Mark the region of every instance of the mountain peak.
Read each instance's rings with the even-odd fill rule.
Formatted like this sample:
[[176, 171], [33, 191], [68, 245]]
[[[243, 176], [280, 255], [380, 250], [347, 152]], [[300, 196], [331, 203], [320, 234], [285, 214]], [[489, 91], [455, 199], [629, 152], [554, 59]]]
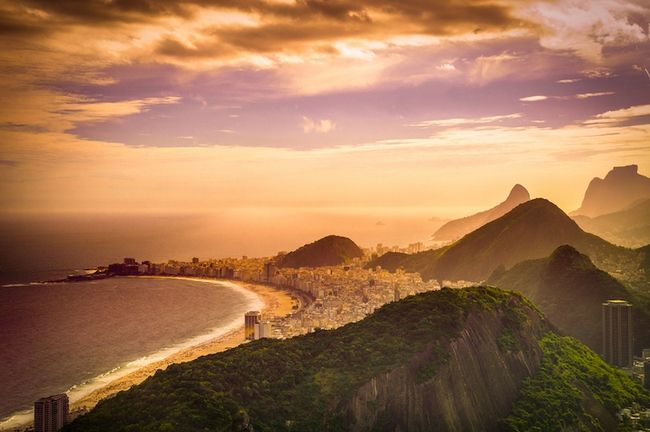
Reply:
[[607, 173], [604, 179], [596, 177], [592, 179], [585, 193], [581, 207], [573, 213], [576, 215], [581, 215], [593, 217], [616, 212], [624, 209], [633, 203], [645, 199], [650, 198], [650, 178], [644, 176], [638, 173], [638, 165], [628, 165], [615, 167]]
[[621, 166], [615, 167], [606, 175], [605, 180], [612, 178], [619, 177], [635, 177], [638, 173], [638, 165], [634, 164], [633, 165]]
[[350, 238], [334, 235], [329, 235], [311, 243], [303, 246], [289, 253], [282, 258], [279, 263], [281, 267], [290, 267], [294, 268], [305, 267], [311, 267], [332, 266], [342, 264], [359, 257], [363, 257], [363, 251]]
[[530, 196], [525, 187], [520, 184], [515, 184], [505, 201], [490, 209], [470, 216], [450, 221], [437, 230], [433, 235], [434, 240], [445, 241], [451, 241], [456, 240], [484, 225], [504, 215], [521, 203], [530, 200]]
[[511, 190], [505, 202], [514, 201], [522, 202], [530, 200], [530, 195], [526, 188], [520, 184], [515, 184]]
[[550, 255], [548, 265], [553, 268], [565, 268], [589, 270], [595, 270], [597, 269], [588, 256], [581, 253], [573, 247], [569, 245], [560, 246]]

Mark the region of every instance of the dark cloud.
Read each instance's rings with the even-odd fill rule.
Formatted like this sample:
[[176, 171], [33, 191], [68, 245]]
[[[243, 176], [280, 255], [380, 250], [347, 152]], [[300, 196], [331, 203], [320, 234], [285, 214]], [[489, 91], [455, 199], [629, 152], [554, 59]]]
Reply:
[[[5, 32], [19, 32], [34, 28], [21, 26], [21, 18], [32, 17], [27, 9], [46, 11], [50, 16], [32, 24], [47, 28], [64, 26], [68, 24], [113, 25], [121, 23], [147, 22], [164, 16], [177, 16], [188, 18], [199, 13], [203, 7], [256, 13], [270, 21], [279, 20], [285, 25], [321, 21], [334, 23], [332, 33], [345, 28], [342, 24], [360, 25], [368, 31], [381, 31], [390, 34], [399, 29], [438, 35], [484, 29], [503, 28], [520, 25], [519, 20], [512, 18], [508, 5], [486, 0], [446, 0], [433, 2], [429, 0], [364, 0], [360, 1], [344, 0], [299, 0], [294, 3], [280, 3], [261, 0], [191, 0], [183, 1], [161, 0], [114, 0], [110, 2], [103, 0], [23, 0], [12, 4], [14, 13], [19, 15], [5, 25]], [[374, 28], [371, 17], [373, 9], [391, 17], [388, 24], [384, 23], [381, 29]]]

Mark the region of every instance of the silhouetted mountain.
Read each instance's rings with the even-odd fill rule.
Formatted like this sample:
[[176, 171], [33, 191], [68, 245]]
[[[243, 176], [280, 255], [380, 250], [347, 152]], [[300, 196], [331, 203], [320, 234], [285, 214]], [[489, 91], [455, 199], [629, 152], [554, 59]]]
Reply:
[[96, 408], [64, 428], [64, 432], [199, 431], [420, 431], [439, 430], [468, 431], [521, 430], [615, 430], [617, 411], [633, 402], [650, 403], [650, 397], [638, 384], [610, 366], [578, 341], [554, 334], [546, 320], [521, 295], [486, 287], [457, 290], [446, 289], [411, 296], [399, 302], [387, 304], [365, 319], [334, 330], [322, 331], [285, 340], [261, 339], [224, 352], [173, 365], [136, 386], [98, 404]]
[[607, 263], [606, 269], [617, 265], [626, 251], [584, 231], [560, 209], [548, 200], [537, 198], [521, 204], [505, 215], [472, 232], [451, 245], [435, 250], [412, 255], [394, 256], [376, 259], [369, 266], [379, 265], [391, 271], [401, 266], [408, 271], [420, 272], [424, 279], [464, 280], [477, 281], [485, 280], [497, 268], [501, 266], [508, 268], [524, 260], [546, 257], [560, 245], [569, 244], [592, 257], [597, 262]]
[[586, 255], [581, 254], [570, 245], [559, 246], [548, 258], [521, 262], [508, 271], [496, 272], [488, 279], [488, 283], [503, 289], [518, 291], [533, 301], [553, 324], [562, 332], [578, 339], [595, 351], [600, 352], [602, 348], [601, 331], [601, 304], [611, 299], [623, 299], [634, 303], [635, 350], [639, 352], [650, 345], [650, 319], [642, 304], [637, 303], [633, 295], [619, 282], [607, 273], [597, 268]]
[[433, 240], [440, 241], [454, 241], [484, 225], [504, 215], [523, 202], [530, 200], [530, 196], [527, 190], [521, 184], [516, 184], [512, 189], [506, 200], [491, 209], [469, 216], [459, 219], [453, 220], [445, 224], [433, 234]]
[[650, 178], [638, 174], [638, 165], [628, 165], [630, 166], [615, 167], [608, 173], [604, 179], [596, 178], [592, 179], [586, 191], [581, 207], [573, 212], [572, 215], [583, 215], [591, 217], [617, 212], [624, 209], [629, 206], [638, 201], [650, 198]]
[[300, 248], [287, 254], [279, 260], [279, 266], [295, 268], [304, 267], [312, 267], [331, 266], [343, 264], [355, 258], [363, 257], [363, 251], [351, 240], [345, 237], [330, 235]]
[[629, 207], [621, 211], [607, 214], [592, 218], [585, 216], [577, 216], [573, 217], [580, 227], [586, 231], [595, 234], [612, 243], [628, 247], [639, 247], [650, 243], [650, 198], [636, 203]]

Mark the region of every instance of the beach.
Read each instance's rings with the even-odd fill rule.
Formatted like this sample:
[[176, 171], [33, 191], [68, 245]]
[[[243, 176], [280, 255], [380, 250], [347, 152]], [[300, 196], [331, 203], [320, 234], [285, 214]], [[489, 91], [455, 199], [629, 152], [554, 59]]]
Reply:
[[[181, 350], [155, 362], [147, 364], [128, 374], [112, 381], [77, 400], [71, 400], [71, 411], [84, 407], [89, 409], [95, 406], [99, 401], [142, 382], [158, 370], [163, 370], [172, 364], [191, 361], [205, 355], [221, 352], [239, 345], [245, 342], [244, 335], [243, 316], [241, 326], [211, 340]], [[229, 281], [199, 278], [181, 278], [183, 279], [209, 283], [231, 283], [250, 291], [260, 298], [263, 306], [261, 311], [264, 317], [268, 318], [285, 316], [292, 313], [295, 302], [289, 292], [269, 286], [238, 281], [234, 283]]]

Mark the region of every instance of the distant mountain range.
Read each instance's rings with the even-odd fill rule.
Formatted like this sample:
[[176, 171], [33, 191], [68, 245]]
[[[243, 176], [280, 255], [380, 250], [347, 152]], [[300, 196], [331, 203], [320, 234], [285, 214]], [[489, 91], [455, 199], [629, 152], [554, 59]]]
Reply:
[[639, 202], [637, 202], [623, 210], [591, 218], [587, 216], [574, 216], [573, 218], [581, 228], [588, 232], [595, 234], [612, 243], [628, 247], [639, 247], [645, 245], [650, 244], [650, 198]]
[[433, 234], [433, 240], [438, 241], [454, 241], [484, 225], [504, 215], [521, 203], [530, 200], [530, 196], [526, 188], [517, 183], [512, 189], [505, 201], [490, 209], [473, 215], [451, 221], [446, 223]]
[[343, 264], [348, 262], [355, 258], [359, 258], [363, 256], [363, 250], [349, 238], [334, 235], [330, 235], [311, 243], [303, 246], [279, 258], [278, 263], [279, 267], [288, 267], [292, 268], [332, 266]]
[[573, 247], [565, 245], [556, 249], [549, 257], [521, 262], [508, 271], [497, 271], [488, 279], [488, 283], [503, 289], [513, 290], [522, 293], [532, 301], [560, 331], [578, 339], [595, 351], [601, 352], [601, 304], [609, 299], [624, 299], [632, 302], [634, 306], [634, 329], [635, 351], [640, 353], [641, 349], [650, 347], [650, 317], [642, 304], [618, 281], [607, 273], [597, 268], [586, 255], [581, 254]]
[[520, 295], [488, 287], [457, 290], [445, 289], [413, 296], [386, 305], [365, 319], [340, 328], [282, 340], [258, 340], [221, 353], [205, 356], [190, 362], [172, 365], [136, 386], [98, 404], [95, 409], [64, 427], [63, 432], [183, 431], [188, 432], [217, 431], [263, 432], [270, 431], [447, 431], [617, 430], [616, 412], [634, 402], [650, 404], [650, 395], [624, 374], [614, 369], [577, 340], [557, 335], [543, 316]]
[[650, 178], [638, 174], [638, 165], [630, 165], [628, 166], [615, 167], [606, 175], [605, 179], [597, 178], [592, 179], [586, 191], [581, 207], [573, 212], [572, 215], [582, 215], [590, 217], [594, 217], [620, 211], [641, 200], [650, 199]]
[[386, 254], [369, 263], [370, 267], [378, 265], [392, 271], [400, 267], [408, 271], [418, 272], [426, 279], [462, 280], [477, 281], [485, 280], [499, 267], [509, 268], [524, 260], [542, 258], [551, 254], [559, 246], [567, 244], [588, 255], [606, 270], [618, 270], [619, 263], [630, 258], [631, 251], [611, 244], [595, 235], [584, 232], [576, 223], [554, 204], [547, 200], [539, 198], [525, 202], [501, 217], [468, 234], [454, 243], [445, 247], [412, 255], [393, 253]]

